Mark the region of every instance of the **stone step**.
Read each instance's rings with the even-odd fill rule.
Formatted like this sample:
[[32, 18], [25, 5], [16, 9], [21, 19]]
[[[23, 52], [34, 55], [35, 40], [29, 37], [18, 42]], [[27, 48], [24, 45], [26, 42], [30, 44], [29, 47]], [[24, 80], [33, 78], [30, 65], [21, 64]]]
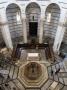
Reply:
[[62, 89], [64, 85], [59, 83], [55, 89], [56, 90], [61, 90]]
[[14, 68], [13, 79], [16, 79], [18, 77], [19, 69], [16, 65]]
[[46, 81], [46, 84], [45, 82], [41, 89], [42, 90], [48, 90], [48, 89], [51, 85], [53, 82], [53, 81], [49, 79], [49, 80]]
[[10, 70], [9, 75], [11, 79], [13, 78], [14, 70], [14, 66], [12, 64]]
[[16, 90], [19, 90], [17, 87], [13, 82], [14, 81], [10, 81], [11, 82], [8, 82], [9, 85], [11, 89], [12, 90], [14, 89], [12, 88], [16, 88]]
[[9, 83], [7, 87], [6, 84], [3, 84], [4, 90], [11, 90], [11, 86], [10, 88]]
[[58, 83], [59, 82], [54, 81], [53, 82], [47, 90], [53, 90], [57, 87]]
[[13, 80], [13, 81], [18, 88], [20, 90], [25, 90], [25, 88], [24, 87], [18, 79], [17, 79]]
[[41, 90], [39, 89], [34, 88], [32, 89], [25, 89], [28, 90]]

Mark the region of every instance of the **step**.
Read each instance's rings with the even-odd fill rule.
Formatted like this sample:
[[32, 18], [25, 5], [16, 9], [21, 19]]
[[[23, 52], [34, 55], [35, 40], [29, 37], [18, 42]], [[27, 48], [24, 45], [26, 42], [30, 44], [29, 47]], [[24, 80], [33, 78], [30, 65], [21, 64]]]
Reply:
[[62, 89], [64, 85], [59, 83], [55, 89], [56, 90], [61, 90]]
[[4, 83], [3, 86], [5, 89], [6, 90], [11, 90], [11, 88], [8, 83], [8, 87], [7, 85], [6, 87]]
[[9, 75], [11, 79], [13, 78], [14, 70], [14, 66], [12, 64], [10, 70]]
[[24, 87], [18, 79], [16, 79], [12, 81], [16, 84], [15, 85], [20, 89], [18, 90], [25, 90], [25, 88]]
[[58, 83], [59, 82], [54, 81], [53, 82], [48, 89], [49, 90], [53, 90], [57, 87]]
[[46, 90], [50, 87], [53, 82], [53, 81], [49, 79], [49, 80], [46, 81], [46, 84], [45, 82], [41, 89], [42, 90]]
[[13, 86], [14, 87], [17, 89], [16, 85], [12, 82], [14, 81], [12, 81], [8, 82], [8, 83], [11, 89], [12, 90]]
[[18, 77], [19, 69], [16, 65], [14, 68], [13, 79], [16, 79]]
[[28, 90], [41, 90], [39, 89], [34, 88], [32, 89], [25, 89]]

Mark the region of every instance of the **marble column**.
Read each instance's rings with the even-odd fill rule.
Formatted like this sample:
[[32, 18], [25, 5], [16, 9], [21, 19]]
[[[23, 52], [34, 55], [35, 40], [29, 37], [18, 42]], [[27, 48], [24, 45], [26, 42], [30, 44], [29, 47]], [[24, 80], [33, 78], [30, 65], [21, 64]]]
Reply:
[[2, 10], [1, 13], [0, 19], [1, 17], [0, 21], [1, 19], [1, 30], [4, 41], [7, 47], [8, 48], [13, 49], [13, 47], [11, 37], [8, 25], [6, 14], [5, 10]]
[[43, 43], [43, 19], [41, 18], [39, 22], [40, 27], [39, 36], [39, 43]]
[[22, 19], [23, 27], [23, 33], [24, 43], [27, 43], [27, 34], [26, 23], [26, 18], [24, 18]]
[[54, 52], [59, 53], [59, 48], [60, 50], [61, 43], [63, 39], [64, 34], [66, 27], [65, 28], [66, 18], [66, 10], [64, 9], [61, 10], [60, 18], [57, 30], [55, 39], [53, 47]]

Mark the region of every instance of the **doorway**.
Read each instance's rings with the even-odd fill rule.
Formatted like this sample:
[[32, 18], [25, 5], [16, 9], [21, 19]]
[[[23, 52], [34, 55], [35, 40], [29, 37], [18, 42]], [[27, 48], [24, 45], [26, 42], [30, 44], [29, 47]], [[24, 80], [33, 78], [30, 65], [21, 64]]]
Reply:
[[39, 33], [38, 34], [39, 30], [39, 20], [41, 12], [41, 8], [40, 7], [37, 3], [33, 2], [31, 3], [29, 3], [26, 8], [26, 24], [27, 32], [28, 42], [31, 42], [33, 38], [34, 39], [36, 40], [34, 41], [38, 41], [38, 37]]
[[38, 26], [38, 22], [29, 22], [29, 36], [32, 37], [37, 37], [37, 32]]

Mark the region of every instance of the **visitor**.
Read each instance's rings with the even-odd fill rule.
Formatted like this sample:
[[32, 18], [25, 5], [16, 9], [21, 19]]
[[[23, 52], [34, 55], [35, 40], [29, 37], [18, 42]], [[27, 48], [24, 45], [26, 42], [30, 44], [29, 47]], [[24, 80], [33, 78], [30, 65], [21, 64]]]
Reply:
[[53, 70], [51, 70], [51, 77], [53, 74]]
[[59, 70], [56, 70], [55, 74], [58, 74], [60, 70], [60, 68], [57, 69]]

